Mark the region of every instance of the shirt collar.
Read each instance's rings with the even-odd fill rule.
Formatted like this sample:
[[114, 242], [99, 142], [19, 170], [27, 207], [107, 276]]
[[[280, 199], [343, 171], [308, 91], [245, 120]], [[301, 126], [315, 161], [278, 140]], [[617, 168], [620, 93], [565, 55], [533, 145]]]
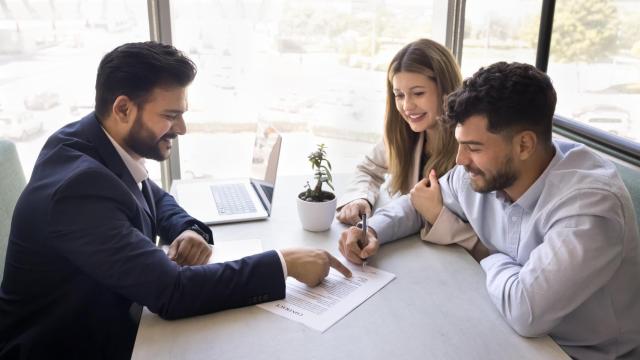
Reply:
[[515, 203], [527, 210], [532, 211], [541, 195], [544, 188], [546, 179], [551, 171], [561, 159], [561, 155], [556, 144], [554, 142], [555, 153], [552, 159], [541, 175], [535, 181]]
[[135, 182], [139, 184], [144, 180], [148, 178], [148, 173], [145, 166], [145, 159], [136, 160], [131, 157], [110, 135], [103, 127], [102, 129], [105, 133], [122, 159], [125, 165], [130, 172]]

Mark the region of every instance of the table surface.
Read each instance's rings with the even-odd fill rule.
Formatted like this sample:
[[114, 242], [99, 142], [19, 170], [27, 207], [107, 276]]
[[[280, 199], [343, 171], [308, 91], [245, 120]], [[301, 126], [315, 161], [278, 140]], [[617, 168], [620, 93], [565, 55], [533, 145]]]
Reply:
[[[520, 336], [511, 329], [491, 302], [485, 288], [485, 275], [478, 263], [461, 248], [456, 246], [442, 246], [424, 243], [415, 235], [381, 246], [378, 254], [367, 264], [395, 274], [397, 278], [323, 333], [253, 306], [179, 320], [166, 321], [145, 309], [142, 315], [132, 359], [415, 359], [570, 359], [550, 337], [526, 338]], [[318, 233], [303, 231], [297, 216], [295, 195], [303, 189], [304, 177], [278, 177], [272, 216], [267, 220], [214, 226], [215, 242], [260, 238], [264, 250], [299, 246], [325, 249], [338, 256], [337, 239], [346, 227], [335, 220], [330, 230]], [[338, 194], [348, 179], [347, 175], [335, 177], [334, 184]]]

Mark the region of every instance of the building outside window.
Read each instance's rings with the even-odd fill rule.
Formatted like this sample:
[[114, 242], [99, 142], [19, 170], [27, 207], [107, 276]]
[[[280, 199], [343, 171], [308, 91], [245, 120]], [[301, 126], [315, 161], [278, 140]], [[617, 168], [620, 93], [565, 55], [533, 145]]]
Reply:
[[[39, 152], [49, 135], [64, 125], [79, 119], [94, 109], [95, 79], [99, 62], [104, 54], [122, 43], [134, 41], [145, 41], [149, 39], [149, 29], [146, 2], [129, 0], [68, 0], [64, 1], [30, 0], [6, 0], [0, 2], [0, 137], [10, 139], [15, 142], [26, 177], [29, 178]], [[159, 164], [148, 160], [147, 165], [152, 178], [159, 181], [160, 175]]]

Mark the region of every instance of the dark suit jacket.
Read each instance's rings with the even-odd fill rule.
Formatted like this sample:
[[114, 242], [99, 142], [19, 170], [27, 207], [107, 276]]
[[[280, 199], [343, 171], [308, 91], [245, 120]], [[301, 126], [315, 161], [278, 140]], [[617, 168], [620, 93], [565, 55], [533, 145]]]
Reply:
[[152, 207], [148, 207], [142, 193], [94, 115], [90, 114], [79, 121], [66, 126], [50, 137], [41, 151], [30, 180], [15, 208], [9, 240], [4, 275], [0, 292], [0, 358], [16, 358], [113, 359], [130, 357], [137, 329], [137, 319], [133, 320], [129, 310], [134, 302], [143, 305], [164, 318], [173, 319], [208, 313], [219, 310], [283, 298], [285, 294], [284, 276], [278, 254], [272, 251], [228, 263], [181, 267], [170, 261], [162, 250], [156, 247], [153, 240], [158, 235], [168, 243], [194, 223], [205, 226], [189, 216], [169, 195], [148, 179]]

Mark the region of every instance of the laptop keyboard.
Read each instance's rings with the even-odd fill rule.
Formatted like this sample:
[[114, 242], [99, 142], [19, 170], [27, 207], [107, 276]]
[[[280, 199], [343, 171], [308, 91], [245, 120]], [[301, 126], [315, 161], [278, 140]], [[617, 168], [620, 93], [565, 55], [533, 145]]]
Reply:
[[256, 208], [251, 200], [250, 196], [243, 184], [218, 184], [210, 186], [217, 208], [219, 214], [224, 215], [229, 215], [251, 213], [256, 212]]

